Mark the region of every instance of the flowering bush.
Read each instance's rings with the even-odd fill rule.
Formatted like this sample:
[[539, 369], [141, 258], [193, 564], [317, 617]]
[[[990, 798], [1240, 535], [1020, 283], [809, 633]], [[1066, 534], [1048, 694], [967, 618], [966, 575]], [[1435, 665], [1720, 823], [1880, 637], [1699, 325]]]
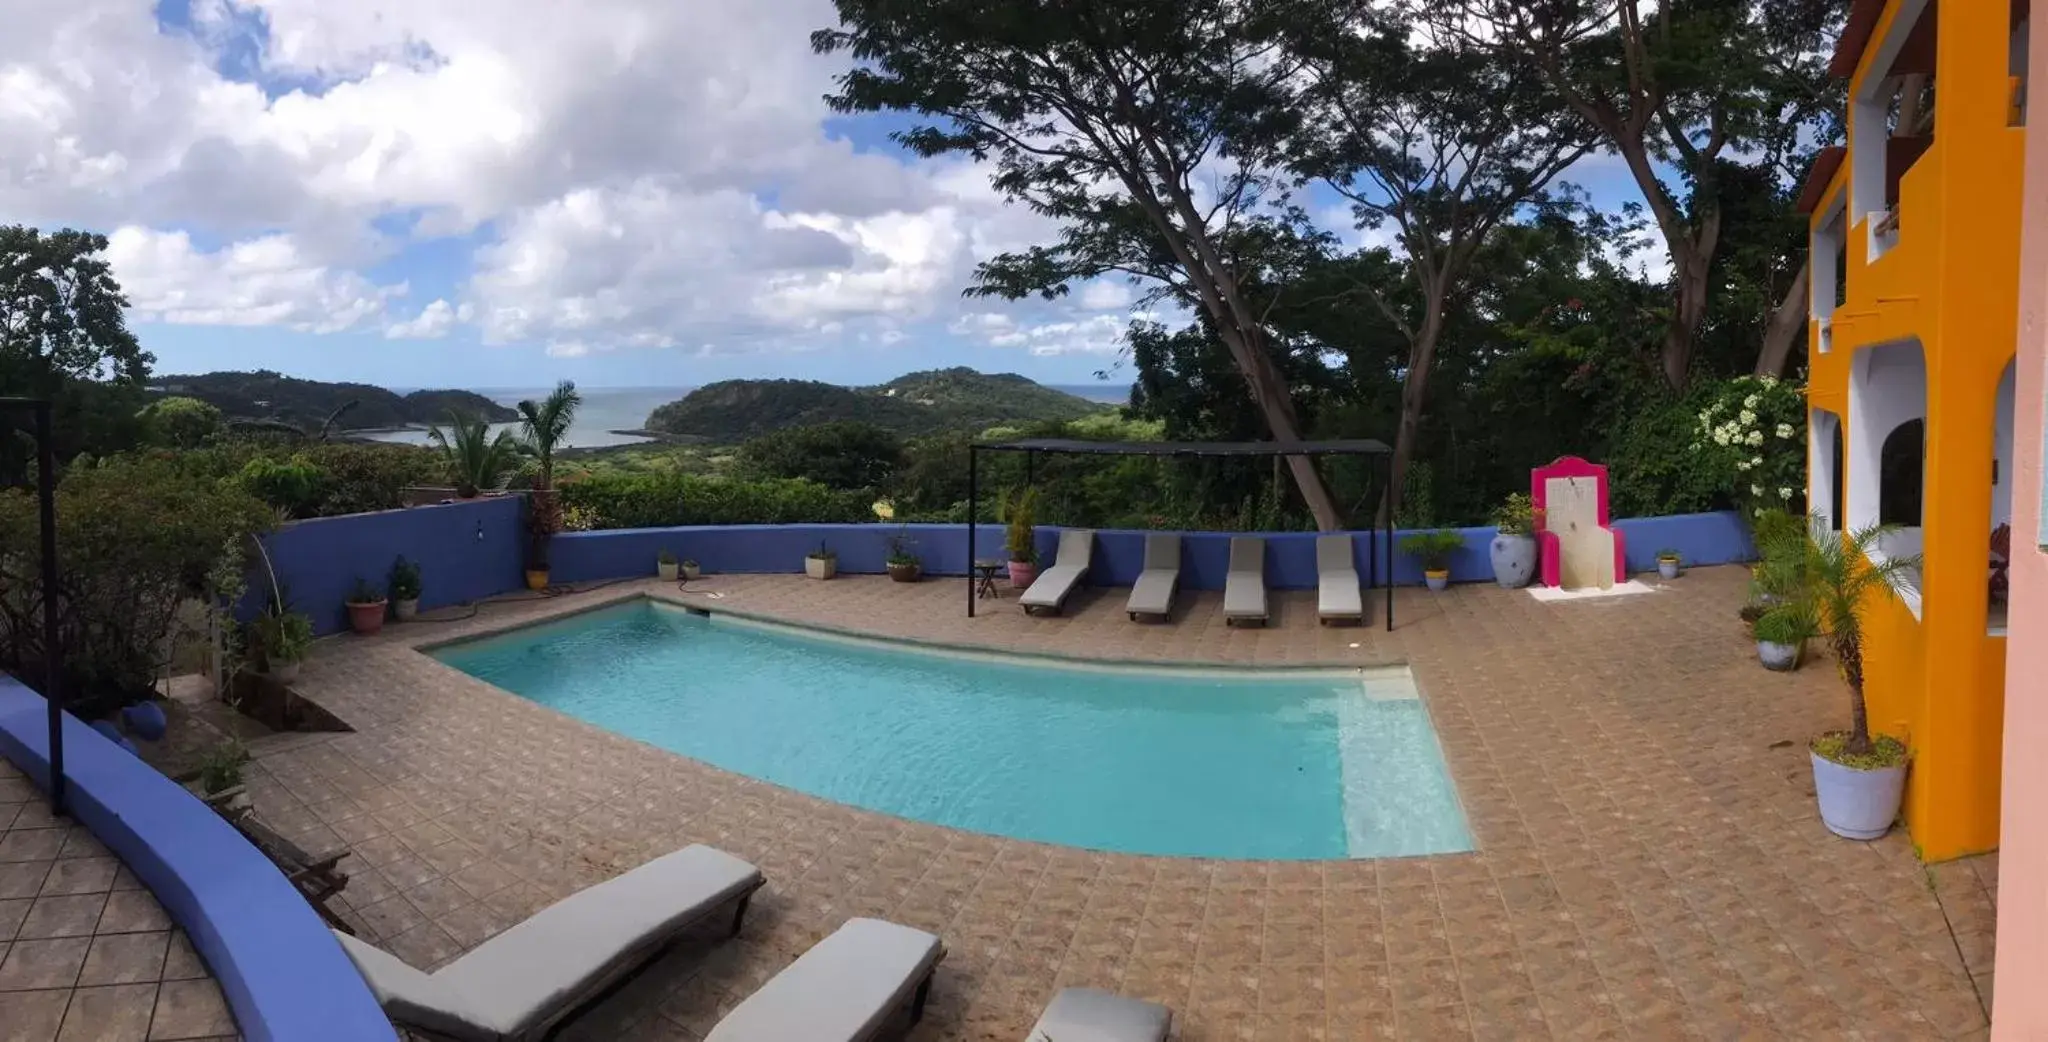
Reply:
[[1769, 377], [1745, 376], [1726, 381], [1704, 395], [1692, 448], [1702, 464], [1727, 475], [1733, 500], [1745, 519], [1753, 519], [1772, 509], [1803, 515], [1806, 464], [1805, 403], [1799, 385]]

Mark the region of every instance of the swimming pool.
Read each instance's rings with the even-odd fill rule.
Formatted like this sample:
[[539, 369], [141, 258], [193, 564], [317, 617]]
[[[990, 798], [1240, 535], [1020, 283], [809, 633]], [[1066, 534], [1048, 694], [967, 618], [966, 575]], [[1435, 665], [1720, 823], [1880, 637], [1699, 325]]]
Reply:
[[842, 803], [977, 832], [1127, 853], [1257, 859], [1313, 859], [1468, 851], [1471, 838], [1425, 710], [1406, 671], [1241, 671], [1099, 667], [1028, 658], [941, 652], [716, 616], [706, 618], [659, 602], [637, 601], [430, 652], [438, 660], [504, 689], [598, 726], [719, 767]]

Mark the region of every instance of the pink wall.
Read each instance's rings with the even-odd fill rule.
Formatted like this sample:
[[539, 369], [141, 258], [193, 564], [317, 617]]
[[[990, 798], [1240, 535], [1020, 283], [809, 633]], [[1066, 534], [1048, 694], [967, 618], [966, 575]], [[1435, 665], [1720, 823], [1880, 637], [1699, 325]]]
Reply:
[[[1995, 980], [2021, 983], [1994, 989], [1993, 1039], [2027, 1040], [2048, 1038], [2048, 990], [2036, 986], [2048, 977], [2048, 759], [2039, 752], [2048, 742], [2048, 602], [2048, 555], [2042, 552], [2044, 400], [2044, 363], [2048, 363], [2048, 125], [2048, 75], [2030, 75], [2027, 109], [2034, 124], [2027, 141], [2020, 314], [2015, 397], [2015, 443], [2010, 619], [2007, 652], [1999, 890]], [[2048, 65], [2048, 18], [2031, 18], [2030, 52]]]

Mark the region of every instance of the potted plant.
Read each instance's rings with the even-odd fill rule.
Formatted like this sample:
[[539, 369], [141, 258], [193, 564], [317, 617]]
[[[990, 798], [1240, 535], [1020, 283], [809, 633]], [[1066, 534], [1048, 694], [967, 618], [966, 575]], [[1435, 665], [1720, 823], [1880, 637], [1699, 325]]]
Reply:
[[1802, 662], [1806, 642], [1819, 634], [1819, 625], [1811, 604], [1802, 601], [1786, 603], [1764, 611], [1751, 626], [1756, 641], [1759, 660], [1768, 669], [1781, 672], [1796, 670]]
[[1804, 581], [1805, 596], [1773, 607], [1758, 624], [1778, 614], [1809, 610], [1824, 635], [1850, 693], [1850, 727], [1817, 736], [1808, 746], [1820, 816], [1830, 830], [1848, 839], [1869, 840], [1884, 836], [1897, 816], [1910, 755], [1904, 743], [1891, 735], [1871, 735], [1864, 692], [1864, 611], [1874, 602], [1899, 595], [1911, 586], [1921, 558], [1869, 554], [1868, 549], [1882, 544], [1891, 527], [1874, 525], [1837, 533], [1824, 517], [1814, 516], [1798, 540], [1784, 539], [1765, 554], [1765, 571], [1776, 573], [1795, 568]]
[[886, 566], [890, 578], [897, 582], [917, 582], [921, 576], [921, 559], [910, 549], [917, 543], [904, 526], [897, 534], [889, 536]]
[[1537, 520], [1532, 498], [1527, 493], [1511, 494], [1493, 513], [1497, 532], [1490, 545], [1490, 557], [1497, 584], [1503, 588], [1515, 589], [1526, 586], [1534, 575], [1538, 558], [1538, 548], [1534, 533]]
[[275, 599], [248, 626], [251, 658], [263, 674], [280, 683], [290, 683], [296, 679], [300, 666], [313, 640], [313, 628], [310, 616], [283, 608]]
[[1464, 538], [1460, 532], [1452, 530], [1431, 530], [1411, 534], [1401, 540], [1400, 549], [1405, 553], [1417, 558], [1423, 567], [1427, 587], [1432, 591], [1442, 591], [1447, 587], [1449, 576], [1449, 562], [1452, 555], [1464, 547]]
[[349, 616], [351, 629], [359, 635], [374, 635], [381, 630], [385, 617], [388, 602], [384, 594], [365, 579], [358, 577], [345, 601]]
[[198, 766], [198, 778], [202, 799], [217, 812], [228, 813], [246, 793], [243, 783], [245, 768], [250, 759], [247, 748], [236, 740], [230, 739], [209, 748], [202, 753]]
[[836, 553], [821, 541], [820, 546], [806, 556], [805, 571], [810, 578], [821, 580], [831, 580], [836, 574]]
[[473, 498], [485, 491], [498, 490], [516, 466], [521, 447], [509, 430], [500, 430], [492, 436], [487, 419], [481, 416], [472, 416], [451, 410], [449, 428], [435, 427], [429, 429], [429, 441], [440, 449], [447, 464], [459, 498]]
[[1034, 486], [1025, 486], [1015, 491], [1008, 499], [1005, 510], [1006, 529], [1005, 546], [1008, 558], [1008, 573], [1012, 587], [1027, 588], [1036, 577], [1036, 557], [1034, 523], [1038, 493]]
[[420, 567], [400, 554], [395, 560], [390, 570], [387, 581], [388, 595], [392, 603], [392, 614], [398, 621], [410, 621], [417, 615], [422, 588]]
[[701, 577], [701, 568], [699, 562], [693, 559], [684, 559], [681, 563], [682, 576], [685, 580], [694, 581]]
[[672, 551], [662, 547], [657, 556], [657, 570], [658, 578], [664, 582], [677, 581], [679, 570], [679, 561]]
[[1676, 548], [1664, 548], [1658, 552], [1657, 557], [1658, 570], [1662, 579], [1667, 580], [1673, 580], [1679, 577], [1682, 561], [1682, 554]]
[[525, 563], [525, 577], [528, 588], [537, 591], [546, 589], [549, 584], [550, 566], [549, 555], [552, 538], [561, 529], [561, 514], [556, 495], [552, 490], [536, 489], [529, 493]]

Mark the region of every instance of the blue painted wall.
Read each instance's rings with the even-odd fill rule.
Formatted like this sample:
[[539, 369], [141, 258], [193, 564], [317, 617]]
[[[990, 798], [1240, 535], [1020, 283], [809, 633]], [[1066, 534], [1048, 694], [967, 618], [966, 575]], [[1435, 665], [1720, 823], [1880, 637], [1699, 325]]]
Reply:
[[[66, 713], [62, 732], [69, 813], [123, 860], [188, 934], [222, 988], [242, 1036], [255, 1042], [395, 1042], [397, 1036], [365, 983], [318, 915], [269, 860], [198, 798]], [[0, 673], [0, 752], [48, 791], [47, 703], [40, 695]]]
[[[382, 589], [394, 559], [401, 554], [422, 568], [422, 608], [467, 602], [523, 587], [523, 499], [512, 496], [293, 522], [267, 537], [264, 544], [293, 608], [311, 616], [318, 634], [348, 629], [345, 599], [359, 576]], [[249, 614], [259, 610], [269, 592], [257, 562], [257, 572], [242, 608]]]
[[[801, 573], [804, 556], [823, 541], [838, 553], [839, 570], [852, 574], [883, 573], [889, 538], [903, 529], [893, 524], [852, 525], [720, 526], [568, 533], [556, 537], [552, 552], [555, 581], [571, 582], [653, 575], [660, 549], [698, 561], [708, 573]], [[1680, 549], [1689, 565], [1721, 564], [1753, 558], [1745, 529], [1731, 512], [1620, 520], [1615, 526], [1623, 532], [1631, 571], [1654, 571], [1656, 552], [1665, 547]], [[1266, 579], [1273, 588], [1314, 588], [1316, 581], [1313, 533], [1267, 533]], [[1096, 585], [1130, 585], [1142, 567], [1143, 531], [1098, 530], [1089, 582]], [[966, 575], [968, 562], [965, 525], [909, 525], [908, 531], [929, 575]], [[1182, 537], [1183, 585], [1194, 589], [1221, 589], [1227, 567], [1229, 533], [1185, 533]], [[1492, 581], [1489, 545], [1496, 531], [1491, 526], [1460, 529], [1467, 545], [1450, 561], [1453, 581]], [[1380, 533], [1354, 532], [1354, 561], [1362, 579], [1373, 574], [1368, 555], [1379, 553]], [[975, 557], [1003, 557], [1001, 526], [979, 526]], [[1394, 576], [1398, 584], [1420, 585], [1420, 564], [1398, 551], [1399, 532], [1395, 535]], [[1041, 563], [1054, 561], [1059, 530], [1047, 527], [1036, 533]]]

